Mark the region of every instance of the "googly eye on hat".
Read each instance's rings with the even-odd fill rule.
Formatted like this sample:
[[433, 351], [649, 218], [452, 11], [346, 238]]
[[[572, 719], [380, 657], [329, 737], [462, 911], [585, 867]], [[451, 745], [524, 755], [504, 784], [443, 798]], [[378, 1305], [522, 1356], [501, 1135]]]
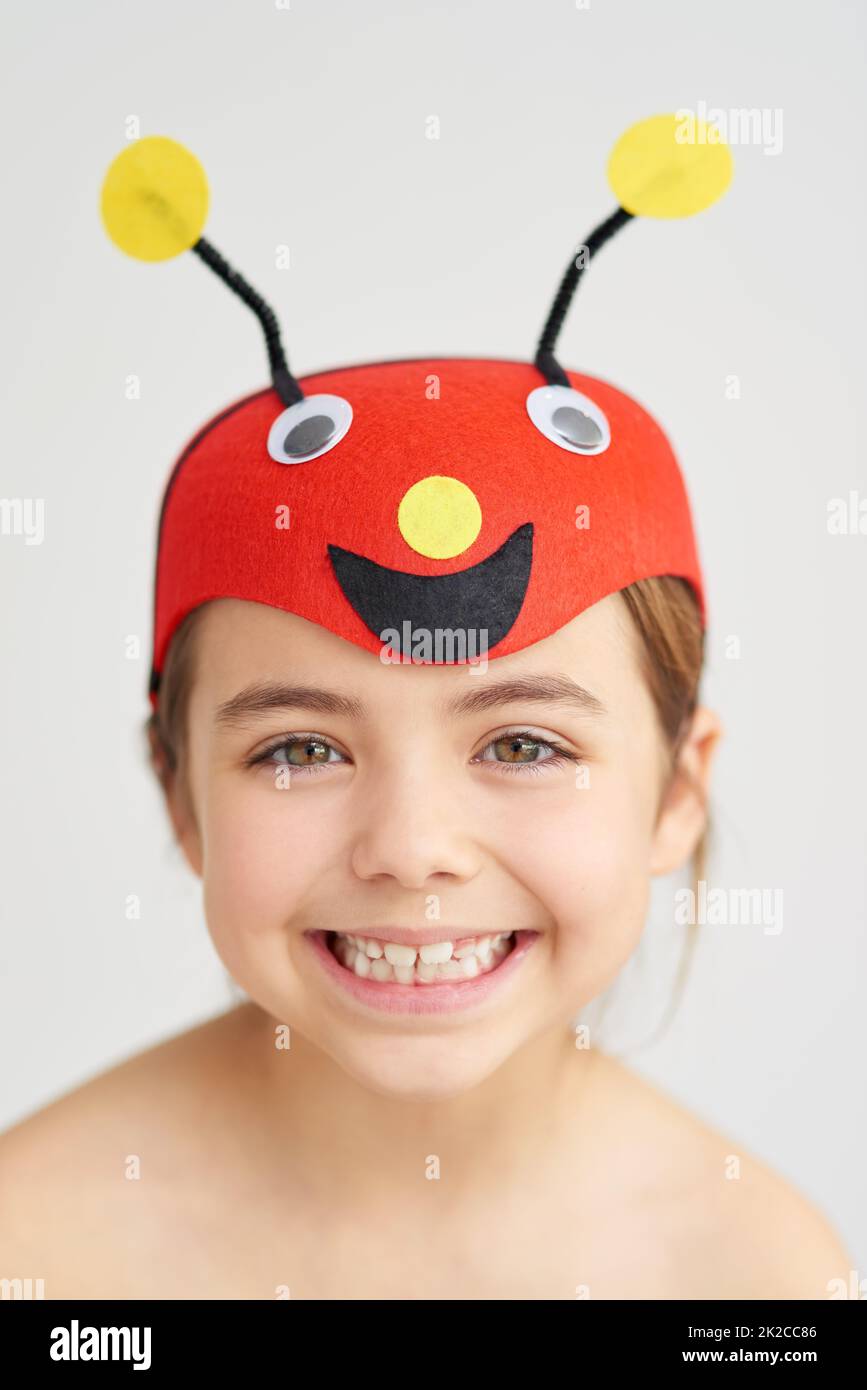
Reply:
[[[365, 362], [296, 376], [290, 371], [275, 312], [203, 234], [209, 203], [207, 177], [196, 156], [168, 136], [149, 136], [128, 145], [109, 166], [101, 191], [101, 216], [110, 239], [129, 256], [156, 263], [190, 250], [255, 314], [264, 336], [271, 383], [215, 412], [179, 456], [165, 484], [158, 529], [149, 699], [155, 708], [168, 645], [185, 615], [222, 594], [291, 611], [378, 655], [386, 642], [403, 658], [451, 661], [449, 654], [417, 655], [416, 633], [475, 631], [490, 658], [511, 654], [550, 635], [601, 598], [643, 578], [674, 573], [691, 583], [706, 624], [706, 597], [685, 480], [663, 429], [643, 406], [609, 382], [561, 366], [555, 347], [580, 280], [604, 244], [639, 217], [683, 218], [709, 207], [725, 192], [732, 175], [731, 153], [717, 130], [666, 113], [633, 124], [613, 146], [606, 173], [618, 204], [569, 258], [532, 359], [522, 361], [455, 355]], [[592, 344], [592, 329], [583, 325], [584, 355]], [[578, 510], [591, 524], [575, 526]], [[290, 525], [274, 524], [288, 512]]]
[[526, 406], [531, 420], [546, 437], [560, 447], [586, 456], [605, 452], [611, 441], [610, 427], [602, 410], [588, 397], [570, 387], [554, 385], [534, 388], [527, 397]]
[[327, 394], [318, 394], [297, 402], [282, 412], [272, 424], [268, 437], [268, 452], [274, 460], [281, 463], [292, 464], [316, 458], [339, 443], [349, 428], [352, 418], [352, 408], [348, 401], [340, 397]]

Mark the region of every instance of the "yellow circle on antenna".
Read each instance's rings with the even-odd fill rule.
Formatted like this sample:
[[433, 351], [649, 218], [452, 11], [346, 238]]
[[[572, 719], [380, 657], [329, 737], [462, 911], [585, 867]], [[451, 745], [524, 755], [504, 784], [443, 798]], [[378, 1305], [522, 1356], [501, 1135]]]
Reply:
[[446, 559], [460, 554], [474, 542], [480, 531], [482, 522], [481, 508], [472, 490], [458, 479], [449, 476], [431, 475], [413, 484], [404, 495], [398, 507], [398, 527], [406, 543], [418, 553], [431, 558]]
[[209, 193], [206, 175], [198, 159], [180, 143], [166, 137], [154, 136], [140, 139], [123, 150], [110, 165], [102, 186], [100, 209], [105, 228], [112, 241], [127, 254], [145, 261], [158, 261], [170, 258], [190, 248], [200, 237], [207, 217]]
[[706, 123], [687, 109], [676, 113], [654, 116], [634, 124], [618, 140], [609, 158], [606, 177], [620, 205], [630, 213], [657, 218], [676, 218], [689, 216], [708, 207], [724, 193], [732, 177], [733, 165], [731, 153], [717, 127]]

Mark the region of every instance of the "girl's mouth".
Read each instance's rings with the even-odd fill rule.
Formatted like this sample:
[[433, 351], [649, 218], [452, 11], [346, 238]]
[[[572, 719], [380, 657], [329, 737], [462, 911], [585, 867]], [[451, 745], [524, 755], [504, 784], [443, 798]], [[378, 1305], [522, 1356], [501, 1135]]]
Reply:
[[329, 931], [326, 942], [340, 964], [360, 977], [383, 983], [397, 983], [405, 985], [436, 985], [445, 981], [455, 982], [473, 978], [494, 970], [515, 946], [515, 933], [503, 933], [468, 938], [454, 943], [445, 941], [416, 948], [411, 946]]
[[426, 1014], [456, 1011], [481, 1002], [512, 978], [540, 934], [530, 929], [503, 933], [489, 933], [452, 942], [444, 941], [417, 947], [331, 931], [311, 931], [303, 934], [327, 975], [341, 991], [368, 1008], [397, 1014]]

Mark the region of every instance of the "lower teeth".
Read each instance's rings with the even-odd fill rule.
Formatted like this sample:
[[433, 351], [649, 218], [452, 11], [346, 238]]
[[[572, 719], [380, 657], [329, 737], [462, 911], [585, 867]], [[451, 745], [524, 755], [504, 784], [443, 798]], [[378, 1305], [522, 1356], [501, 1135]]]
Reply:
[[393, 965], [383, 957], [372, 959], [339, 934], [334, 934], [328, 941], [329, 948], [341, 965], [360, 977], [383, 983], [397, 983], [411, 985], [435, 984], [442, 982], [458, 982], [493, 971], [511, 951], [515, 943], [515, 937], [513, 933], [494, 944], [484, 959], [472, 954], [438, 964], [426, 963], [418, 959], [415, 965]]

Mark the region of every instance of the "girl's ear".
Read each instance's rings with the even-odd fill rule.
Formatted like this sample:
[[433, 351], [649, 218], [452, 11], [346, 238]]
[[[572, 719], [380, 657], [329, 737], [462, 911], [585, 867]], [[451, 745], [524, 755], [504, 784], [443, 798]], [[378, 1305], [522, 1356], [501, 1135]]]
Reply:
[[149, 725], [148, 734], [152, 764], [162, 787], [169, 816], [171, 820], [175, 836], [193, 873], [201, 879], [203, 870], [200, 836], [186, 780], [169, 766], [166, 752], [155, 728]]
[[706, 826], [712, 764], [723, 730], [718, 716], [708, 708], [699, 706], [695, 711], [683, 739], [659, 809], [651, 846], [650, 872], [654, 875], [664, 875], [681, 867], [690, 858]]

